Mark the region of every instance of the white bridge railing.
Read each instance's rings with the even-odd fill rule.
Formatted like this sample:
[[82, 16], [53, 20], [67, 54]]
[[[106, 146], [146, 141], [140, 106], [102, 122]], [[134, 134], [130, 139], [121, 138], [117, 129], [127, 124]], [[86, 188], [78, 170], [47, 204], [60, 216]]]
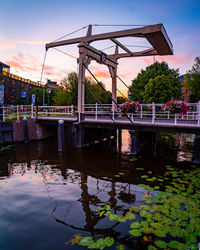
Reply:
[[[152, 103], [150, 104], [141, 104], [141, 110], [135, 113], [130, 113], [124, 114], [120, 112], [120, 104], [117, 108], [117, 106], [112, 104], [101, 104], [103, 105], [95, 104], [88, 104], [84, 105], [83, 111], [85, 116], [85, 120], [90, 119], [96, 120], [108, 119], [112, 118], [112, 120], [117, 121], [121, 121], [144, 122], [153, 124], [161, 122], [167, 122], [171, 124], [194, 124], [200, 126], [200, 103], [188, 103], [188, 110], [186, 114], [172, 114], [164, 112], [162, 109], [163, 104]], [[27, 118], [44, 117], [62, 117], [77, 116], [77, 107], [72, 105], [70, 106], [44, 106], [22, 105], [17, 105], [15, 106], [4, 106], [0, 107], [0, 120], [4, 121], [17, 119], [16, 120]], [[128, 115], [129, 119], [126, 119]]]
[[35, 118], [39, 116], [70, 116], [74, 115], [75, 110], [73, 105], [69, 106], [43, 106], [23, 105], [15, 105], [17, 106], [9, 105], [5, 105], [1, 107], [0, 108], [0, 121], [4, 121], [17, 120], [31, 118]]
[[142, 121], [146, 122], [150, 122], [155, 125], [155, 122], [165, 122], [173, 123], [176, 125], [178, 123], [184, 124], [184, 123], [188, 124], [189, 122], [200, 125], [200, 104], [198, 103], [188, 103], [188, 111], [184, 114], [172, 114], [168, 112], [164, 112], [162, 108], [163, 104], [152, 103], [150, 104], [140, 104], [141, 108], [139, 112], [133, 113], [128, 113], [124, 114], [120, 111], [120, 107], [121, 105], [119, 104], [117, 109], [116, 105], [110, 104], [105, 104], [101, 105], [97, 104], [88, 104], [84, 106], [84, 113], [86, 117], [94, 118], [95, 120], [99, 120], [103, 118], [104, 117], [112, 117], [112, 120], [123, 120], [127, 119], [127, 116], [133, 122]]

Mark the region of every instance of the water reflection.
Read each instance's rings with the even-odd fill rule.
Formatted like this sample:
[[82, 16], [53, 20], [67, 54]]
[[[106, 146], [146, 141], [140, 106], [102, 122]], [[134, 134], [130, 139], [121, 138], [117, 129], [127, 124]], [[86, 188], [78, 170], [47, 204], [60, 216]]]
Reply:
[[[106, 218], [99, 217], [96, 208], [109, 202], [116, 212], [124, 214], [132, 206], [136, 203], [140, 204], [144, 189], [133, 184], [124, 183], [116, 180], [109, 181], [109, 175], [102, 178], [95, 178], [86, 173], [71, 169], [61, 170], [57, 165], [51, 165], [41, 161], [34, 160], [28, 163], [8, 163], [8, 174], [7, 178], [8, 182], [2, 182], [5, 180], [0, 180], [0, 184], [6, 184], [0, 193], [4, 192], [8, 186], [12, 186], [12, 196], [8, 191], [7, 198], [7, 203], [4, 210], [9, 210], [10, 204], [18, 203], [21, 210], [32, 210], [32, 200], [38, 199], [40, 210], [44, 213], [45, 206], [46, 202], [51, 201], [48, 211], [56, 222], [67, 227], [67, 231], [72, 230], [79, 231], [102, 236], [109, 235], [122, 242], [128, 237], [123, 238], [123, 230], [119, 228], [119, 222], [108, 222]], [[26, 225], [24, 219], [20, 223], [12, 222], [18, 228], [26, 228], [30, 225]], [[6, 211], [1, 215], [5, 217], [5, 231], [10, 230], [8, 220], [6, 223]], [[19, 210], [12, 209], [12, 214], [18, 216]], [[37, 220], [37, 215], [31, 214], [32, 220]], [[22, 244], [19, 249], [25, 249]], [[65, 240], [70, 240], [70, 237], [66, 237]], [[45, 201], [40, 201], [42, 197]], [[45, 213], [43, 216], [48, 217]], [[15, 234], [18, 232], [15, 229]], [[56, 244], [57, 240], [53, 243]]]
[[[142, 199], [145, 189], [136, 185], [143, 182], [140, 177], [142, 173], [135, 168], [142, 167], [147, 171], [152, 170], [154, 176], [162, 175], [164, 170], [164, 166], [173, 163], [163, 158], [143, 157], [134, 162], [130, 162], [128, 154], [118, 154], [108, 148], [103, 148], [99, 145], [95, 145], [95, 147], [78, 150], [74, 149], [73, 144], [69, 144], [66, 152], [61, 154], [57, 152], [56, 139], [31, 143], [30, 145], [18, 144], [15, 147], [15, 151], [1, 155], [0, 164], [0, 202], [1, 206], [0, 215], [1, 220], [0, 227], [1, 232], [0, 241], [0, 249], [10, 250], [11, 249], [19, 250], [28, 249], [81, 249], [77, 246], [65, 245], [66, 242], [73, 238], [74, 234], [80, 233], [84, 235], [103, 236], [113, 236], [118, 242], [126, 244], [131, 249], [144, 249], [144, 245], [136, 241], [130, 240], [127, 235], [128, 227], [126, 223], [121, 223], [114, 221], [110, 221], [106, 218], [100, 217], [96, 211], [98, 207], [109, 202], [115, 212], [119, 214], [124, 214], [130, 207], [142, 204]], [[122, 152], [130, 153], [130, 136], [128, 131], [123, 131], [122, 138]], [[181, 144], [182, 152], [188, 148]], [[119, 177], [114, 177], [120, 173], [124, 173]]]

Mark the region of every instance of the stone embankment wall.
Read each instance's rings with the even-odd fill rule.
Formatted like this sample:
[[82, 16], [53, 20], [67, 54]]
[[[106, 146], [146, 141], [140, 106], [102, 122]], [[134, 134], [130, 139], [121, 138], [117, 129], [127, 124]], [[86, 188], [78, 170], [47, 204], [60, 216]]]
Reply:
[[[6, 143], [19, 142], [27, 140], [27, 134], [28, 136], [28, 140], [39, 140], [47, 138], [52, 136], [55, 135], [55, 129], [50, 126], [42, 125], [38, 123], [37, 123], [36, 119], [29, 119], [25, 121], [23, 120], [15, 120], [10, 122], [6, 122], [6, 127], [10, 129], [3, 129], [3, 131], [0, 135], [0, 143]], [[1, 126], [5, 128], [5, 123], [1, 122]]]

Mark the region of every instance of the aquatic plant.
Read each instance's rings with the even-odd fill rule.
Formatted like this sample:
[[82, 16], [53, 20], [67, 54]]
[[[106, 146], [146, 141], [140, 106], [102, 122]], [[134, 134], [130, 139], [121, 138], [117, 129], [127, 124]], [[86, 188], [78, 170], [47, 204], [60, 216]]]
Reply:
[[[153, 179], [156, 181], [165, 181], [165, 178], [170, 178], [169, 184], [165, 186], [165, 190], [154, 195], [149, 192], [160, 189], [160, 186], [151, 187], [146, 184], [138, 184], [147, 190], [143, 196], [144, 204], [139, 206], [132, 207], [122, 215], [114, 214], [109, 204], [98, 208], [97, 212], [100, 217], [104, 216], [109, 218], [110, 221], [117, 221], [120, 223], [128, 223], [129, 229], [127, 233], [130, 238], [137, 239], [147, 246], [149, 250], [158, 249], [198, 249], [197, 244], [200, 238], [200, 169], [194, 166], [192, 166], [190, 170], [178, 170], [170, 166], [166, 166], [165, 176], [153, 177], [146, 179], [146, 181], [151, 181], [147, 179]], [[116, 244], [114, 238], [110, 237], [101, 238], [96, 240], [91, 237], [79, 237], [80, 241], [74, 241], [81, 246], [85, 246], [91, 249], [103, 249], [112, 246]], [[116, 247], [119, 249], [125, 249], [125, 246], [121, 243]]]

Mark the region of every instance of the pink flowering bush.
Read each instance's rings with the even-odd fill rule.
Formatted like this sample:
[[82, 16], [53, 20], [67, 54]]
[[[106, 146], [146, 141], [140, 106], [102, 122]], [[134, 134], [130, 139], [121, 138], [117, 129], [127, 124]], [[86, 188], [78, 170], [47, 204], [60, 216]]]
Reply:
[[140, 111], [141, 107], [139, 103], [134, 101], [127, 101], [121, 105], [120, 108], [121, 113], [125, 114], [128, 113], [135, 113], [139, 111]]
[[188, 106], [184, 101], [178, 100], [172, 100], [170, 101], [165, 103], [162, 108], [164, 112], [169, 112], [173, 114], [186, 114], [188, 110]]

